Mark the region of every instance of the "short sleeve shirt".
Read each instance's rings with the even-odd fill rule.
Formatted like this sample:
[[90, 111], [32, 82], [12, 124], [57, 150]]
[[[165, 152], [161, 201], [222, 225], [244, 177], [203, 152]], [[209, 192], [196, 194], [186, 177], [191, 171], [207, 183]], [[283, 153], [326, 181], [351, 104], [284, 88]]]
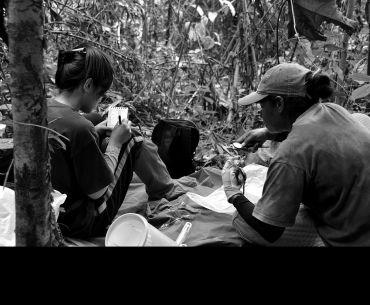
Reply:
[[99, 147], [99, 143], [98, 136], [92, 123], [68, 106], [60, 103], [54, 100], [48, 100], [48, 117], [49, 127], [69, 139], [69, 141], [62, 139], [66, 147], [64, 150], [55, 140], [51, 140], [52, 151], [51, 152], [51, 177], [53, 188], [63, 193], [67, 194], [67, 201], [65, 205], [71, 204], [76, 201], [85, 199], [87, 195], [92, 194], [102, 189], [110, 184], [113, 180], [113, 175], [107, 164]]
[[280, 146], [270, 165], [265, 183], [262, 197], [254, 209], [253, 216], [262, 221], [269, 224], [282, 227], [293, 226], [301, 202], [310, 209], [319, 234], [328, 245], [337, 246], [370, 246], [370, 131], [341, 106], [330, 103], [323, 104], [319, 103], [313, 106], [296, 120], [287, 138]]

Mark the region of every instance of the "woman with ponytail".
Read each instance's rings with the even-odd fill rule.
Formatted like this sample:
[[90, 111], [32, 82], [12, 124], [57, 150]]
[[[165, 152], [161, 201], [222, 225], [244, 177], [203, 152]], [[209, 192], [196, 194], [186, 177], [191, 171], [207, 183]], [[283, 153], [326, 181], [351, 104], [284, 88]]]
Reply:
[[[53, 187], [68, 196], [59, 215], [58, 221], [63, 234], [69, 237], [83, 238], [103, 236], [116, 215], [123, 202], [134, 171], [145, 184], [148, 195], [151, 200], [155, 200], [163, 198], [173, 199], [183, 193], [182, 189], [170, 176], [164, 164], [157, 153], [157, 148], [153, 143], [142, 138], [138, 132], [132, 129], [130, 121], [124, 121], [112, 129], [107, 127], [106, 120], [95, 126], [79, 112], [87, 114], [96, 108], [98, 102], [111, 85], [113, 80], [112, 61], [105, 53], [98, 49], [88, 45], [83, 45], [71, 50], [59, 52], [58, 65], [55, 79], [59, 93], [48, 102], [48, 116], [49, 126], [63, 136], [64, 146], [51, 139], [52, 148], [51, 155], [51, 178]], [[107, 133], [111, 134], [107, 147], [101, 148], [99, 144], [101, 139], [106, 137]]]
[[235, 176], [236, 171], [231, 162], [227, 162], [223, 171], [224, 188], [228, 199], [238, 211], [234, 219], [234, 225], [243, 237], [254, 243], [268, 245], [279, 239], [287, 227], [293, 226], [301, 203], [308, 208], [320, 236], [327, 246], [370, 246], [370, 132], [363, 122], [360, 122], [344, 108], [336, 104], [325, 102], [333, 93], [329, 77], [320, 73], [315, 73], [298, 64], [284, 63], [271, 68], [263, 77], [256, 91], [239, 100], [240, 105], [260, 104], [263, 119], [266, 127], [252, 131], [239, 139], [244, 146], [252, 142], [260, 142], [285, 136], [270, 164], [261, 200], [254, 206], [240, 192], [240, 187]]

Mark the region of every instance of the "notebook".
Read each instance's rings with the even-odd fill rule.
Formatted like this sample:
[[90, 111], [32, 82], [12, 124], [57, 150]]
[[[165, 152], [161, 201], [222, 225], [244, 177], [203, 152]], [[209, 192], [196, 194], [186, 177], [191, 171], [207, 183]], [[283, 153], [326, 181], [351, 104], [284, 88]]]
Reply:
[[107, 125], [108, 127], [113, 128], [118, 124], [119, 120], [119, 116], [121, 116], [121, 120], [128, 120], [128, 108], [126, 107], [111, 107], [108, 112], [108, 116]]

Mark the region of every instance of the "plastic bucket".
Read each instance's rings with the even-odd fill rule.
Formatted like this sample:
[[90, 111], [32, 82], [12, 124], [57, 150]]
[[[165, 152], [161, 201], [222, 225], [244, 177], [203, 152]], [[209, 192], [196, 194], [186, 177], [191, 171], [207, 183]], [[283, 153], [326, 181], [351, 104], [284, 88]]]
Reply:
[[178, 244], [151, 225], [147, 221], [144, 217], [138, 214], [130, 213], [118, 217], [110, 226], [105, 237], [105, 246], [110, 247], [114, 246], [127, 247], [145, 247], [156, 246], [161, 247], [178, 246]]

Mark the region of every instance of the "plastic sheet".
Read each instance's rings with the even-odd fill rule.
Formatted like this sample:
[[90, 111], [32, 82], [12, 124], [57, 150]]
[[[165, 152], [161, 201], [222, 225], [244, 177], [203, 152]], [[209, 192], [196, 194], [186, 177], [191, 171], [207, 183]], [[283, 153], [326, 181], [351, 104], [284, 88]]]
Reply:
[[[264, 181], [265, 183], [268, 168], [267, 167], [255, 164], [250, 164], [243, 168], [247, 175], [245, 186], [245, 195], [248, 200], [255, 205], [262, 196]], [[194, 193], [190, 192], [187, 193], [187, 196], [196, 203], [204, 207], [216, 212], [221, 213], [232, 214], [236, 212], [235, 207], [228, 202], [224, 190], [222, 186], [209, 195], [204, 197]]]
[[[15, 211], [15, 192], [8, 188], [3, 188], [3, 186], [0, 186], [0, 246], [11, 247], [16, 245], [15, 236], [15, 222], [16, 218]], [[52, 194], [54, 200], [51, 204], [54, 210], [56, 218], [57, 219], [60, 211], [60, 207], [66, 200], [67, 196], [55, 190]]]

